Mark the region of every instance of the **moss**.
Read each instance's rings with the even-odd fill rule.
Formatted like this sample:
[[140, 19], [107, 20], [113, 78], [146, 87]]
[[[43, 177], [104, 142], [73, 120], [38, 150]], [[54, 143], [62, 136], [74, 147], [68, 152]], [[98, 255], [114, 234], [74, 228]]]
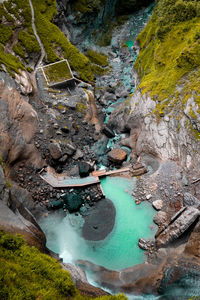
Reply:
[[39, 53], [40, 51], [40, 47], [34, 35], [32, 35], [27, 32], [23, 30], [19, 32], [18, 39], [24, 47], [26, 50], [26, 52], [30, 54], [31, 53]]
[[5, 66], [6, 68], [9, 73], [13, 76], [14, 76], [13, 72], [19, 73], [19, 69], [25, 69], [21, 62], [20, 62], [18, 58], [11, 54], [6, 53], [4, 52], [4, 48], [0, 43], [0, 64], [6, 65]]
[[[30, 299], [57, 299], [62, 300], [66, 299], [85, 300], [93, 299], [95, 298], [80, 295], [70, 277], [69, 272], [63, 270], [60, 264], [52, 258], [39, 252], [36, 248], [27, 246], [23, 240], [22, 236], [18, 235], [13, 236], [0, 230], [0, 299], [17, 299], [21, 300]], [[106, 296], [100, 297], [97, 299], [108, 300], [126, 300], [127, 298], [121, 294], [117, 296]]]
[[87, 108], [87, 107], [84, 103], [78, 102], [80, 103], [77, 103], [76, 107], [78, 111], [79, 112], [83, 112], [84, 113]]
[[99, 0], [75, 0], [72, 5], [72, 7], [75, 12], [79, 12], [83, 14], [96, 12], [97, 11], [101, 8], [101, 5], [103, 1]]
[[[199, 83], [200, 49], [200, 41], [198, 37], [200, 22], [196, 16], [198, 13], [197, 6], [197, 1], [190, 1], [184, 2], [181, 0], [172, 1], [168, 0], [160, 0], [157, 4], [152, 17], [146, 27], [140, 34], [137, 39], [140, 45], [140, 52], [135, 64], [135, 67], [139, 73], [140, 81], [139, 87], [143, 93], [150, 93], [151, 97], [157, 101], [157, 105], [154, 113], [162, 114], [170, 111], [172, 108], [177, 106], [182, 111], [185, 104], [191, 95], [191, 90], [195, 101], [196, 97], [194, 91], [198, 94], [200, 91]], [[177, 90], [178, 85], [181, 90], [181, 94]], [[196, 10], [194, 14], [194, 6]]]
[[59, 83], [72, 78], [73, 76], [68, 66], [66, 61], [61, 61], [63, 62], [59, 62], [52, 65], [47, 66], [43, 69], [48, 80], [50, 84], [52, 84]]
[[34, 72], [32, 71], [34, 70], [30, 67], [27, 67], [26, 70], [30, 73]]
[[87, 57], [94, 63], [101, 66], [108, 66], [108, 58], [107, 56], [103, 54], [92, 50], [88, 50], [88, 52], [86, 54]]
[[[68, 41], [64, 34], [60, 31], [58, 27], [50, 22], [53, 16], [56, 12], [56, 1], [50, 1], [45, 10], [41, 3], [41, 1], [37, 0], [32, 0], [35, 12], [35, 20], [38, 33], [43, 44], [46, 52], [48, 61], [51, 62], [55, 62], [63, 58], [68, 59], [70, 65], [74, 70], [78, 72], [83, 80], [89, 81], [93, 81], [94, 77], [91, 67], [90, 61], [75, 47]], [[43, 4], [47, 2], [43, 2]]]
[[9, 41], [13, 34], [12, 29], [11, 30], [10, 26], [6, 25], [7, 26], [0, 24], [0, 40], [2, 44], [6, 44]]
[[19, 55], [21, 58], [25, 58], [25, 54], [22, 46], [20, 42], [19, 42], [13, 47], [13, 51], [17, 54], [15, 55]]

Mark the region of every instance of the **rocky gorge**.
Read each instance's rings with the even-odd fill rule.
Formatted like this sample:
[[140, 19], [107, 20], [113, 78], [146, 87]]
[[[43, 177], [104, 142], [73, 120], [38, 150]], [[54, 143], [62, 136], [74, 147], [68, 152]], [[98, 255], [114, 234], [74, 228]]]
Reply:
[[[69, 271], [73, 281], [83, 297], [115, 297], [100, 289], [89, 284], [83, 270], [89, 270], [92, 281], [102, 288], [107, 288], [112, 292], [122, 292], [135, 299], [149, 295], [163, 299], [186, 299], [200, 296], [199, 237], [200, 163], [199, 140], [199, 35], [198, 29], [200, 10], [198, 1], [175, 1], [161, 0], [154, 4], [149, 1], [56, 1], [31, 1], [35, 14], [34, 18], [28, 1], [14, 1], [0, 3], [1, 20], [0, 39], [0, 151], [1, 155], [0, 182], [0, 226], [3, 231], [22, 234], [29, 246], [33, 246], [59, 260], [57, 256], [46, 247], [46, 237], [39, 225], [42, 220], [50, 218], [60, 209], [62, 216], [71, 215], [72, 224], [80, 230], [84, 221], [82, 233], [86, 240], [103, 240], [113, 229], [117, 216], [113, 202], [105, 198], [100, 184], [79, 188], [66, 187], [54, 188], [42, 179], [40, 174], [49, 173], [61, 180], [62, 176], [73, 178], [85, 178], [103, 165], [110, 170], [123, 167], [131, 167], [127, 178], [133, 178], [132, 196], [139, 209], [144, 201], [152, 204], [155, 210], [154, 222], [158, 227], [155, 237], [147, 240], [141, 236], [137, 244], [146, 252], [146, 262], [120, 270], [111, 270], [86, 260], [79, 260], [76, 265], [62, 263], [63, 268]], [[74, 78], [69, 84], [48, 85], [45, 76], [45, 66], [63, 59], [68, 59]], [[54, 81], [59, 83], [63, 69], [58, 70], [51, 68]], [[68, 296], [64, 293], [59, 299], [76, 298], [75, 294]], [[39, 38], [34, 34], [33, 22]], [[126, 297], [118, 295], [120, 300]]]

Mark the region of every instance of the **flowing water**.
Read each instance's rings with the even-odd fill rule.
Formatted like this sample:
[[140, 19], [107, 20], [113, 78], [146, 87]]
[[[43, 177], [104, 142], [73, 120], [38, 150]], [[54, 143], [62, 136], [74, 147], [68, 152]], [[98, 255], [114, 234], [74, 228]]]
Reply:
[[107, 198], [111, 199], [115, 206], [116, 210], [116, 216], [115, 225], [112, 231], [104, 240], [96, 242], [89, 241], [85, 241], [81, 236], [80, 230], [77, 230], [76, 227], [80, 228], [82, 221], [81, 217], [75, 215], [72, 217], [69, 215], [63, 218], [62, 214], [53, 215], [44, 220], [41, 225], [47, 237], [47, 246], [52, 250], [58, 253], [63, 258], [64, 262], [73, 262], [79, 259], [88, 260], [94, 263], [113, 270], [119, 270], [125, 268], [144, 262], [145, 258], [144, 251], [139, 248], [137, 244], [140, 237], [149, 238], [154, 236], [156, 228], [152, 221], [155, 211], [149, 203], [143, 203], [138, 206], [135, 203], [133, 198], [130, 194], [133, 184], [132, 180], [118, 177], [109, 177], [102, 179], [102, 186]]

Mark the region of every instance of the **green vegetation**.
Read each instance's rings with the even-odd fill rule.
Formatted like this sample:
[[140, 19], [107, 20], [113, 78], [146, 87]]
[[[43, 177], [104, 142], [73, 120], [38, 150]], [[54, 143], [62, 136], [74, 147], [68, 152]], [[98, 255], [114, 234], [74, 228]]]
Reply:
[[68, 41], [64, 34], [60, 31], [58, 27], [51, 23], [52, 18], [56, 13], [56, 1], [52, 0], [49, 0], [47, 6], [46, 2], [42, 2], [39, 0], [32, 0], [35, 12], [35, 18], [37, 30], [45, 49], [47, 56], [48, 62], [55, 62], [63, 58], [68, 59], [70, 65], [74, 70], [78, 72], [83, 80], [89, 81], [93, 81], [94, 76], [91, 68], [91, 64], [89, 60], [75, 47]]
[[[31, 12], [28, 0], [8, 0], [0, 4], [0, 21], [3, 17], [10, 24], [5, 26], [6, 22], [0, 25], [0, 32], [1, 40], [0, 45], [7, 46], [7, 42], [13, 39], [18, 41], [12, 44], [15, 46], [9, 45], [8, 49], [6, 54], [1, 46], [0, 51], [0, 64], [4, 64], [7, 70], [13, 75], [14, 72], [19, 72], [19, 67], [25, 69], [32, 56], [30, 54], [35, 53], [40, 54], [40, 48], [32, 30], [31, 19]], [[71, 44], [57, 26], [51, 22], [53, 18], [57, 13], [56, 4], [56, 0], [32, 0], [35, 12], [35, 21], [37, 30], [46, 52], [47, 56], [47, 62], [55, 62], [65, 58], [68, 60], [72, 69], [76, 71], [83, 80], [90, 81], [94, 81], [94, 74], [92, 68], [91, 63], [87, 57], [80, 53], [78, 49]], [[17, 25], [15, 19], [11, 16], [14, 15], [16, 19], [20, 21], [21, 25]], [[18, 55], [18, 58], [12, 55], [13, 51]], [[9, 54], [8, 61], [4, 58]], [[0, 68], [2, 70], [1, 65]]]
[[10, 39], [12, 36], [12, 29], [8, 26], [3, 26], [1, 23], [0, 25], [0, 40], [2, 44], [6, 44]]
[[47, 66], [43, 69], [50, 85], [57, 83], [59, 83], [72, 78], [72, 75], [66, 61], [62, 61], [57, 63], [56, 63], [52, 65]]
[[23, 30], [22, 30], [19, 32], [18, 39], [24, 47], [27, 53], [39, 53], [40, 51], [40, 47], [34, 35], [31, 34]]
[[[39, 252], [36, 248], [27, 246], [23, 240], [22, 236], [18, 235], [13, 236], [0, 230], [0, 299], [16, 300], [41, 299], [60, 299], [58, 300], [66, 299], [87, 300], [95, 298], [92, 298], [80, 295], [73, 283], [68, 272], [63, 270], [60, 264], [52, 258]], [[98, 298], [100, 300], [124, 300], [127, 298], [121, 294], [117, 296], [106, 296]]]
[[13, 76], [14, 76], [14, 74], [13, 72], [19, 73], [19, 69], [25, 69], [23, 65], [19, 60], [18, 58], [11, 54], [6, 53], [4, 52], [4, 48], [2, 44], [0, 44], [0, 67], [3, 64], [6, 68], [9, 73]]
[[90, 60], [92, 62], [98, 65], [102, 66], [106, 67], [104, 66], [108, 66], [108, 58], [107, 56], [103, 54], [92, 50], [88, 50], [88, 53], [87, 51], [86, 55]]
[[76, 0], [72, 2], [72, 7], [75, 12], [79, 12], [83, 14], [88, 13], [92, 13], [97, 11], [101, 8], [102, 0]]
[[159, 0], [155, 8], [154, 12], [149, 22], [145, 28], [140, 34], [137, 39], [140, 45], [140, 53], [136, 62], [135, 67], [139, 74], [141, 81], [139, 87], [143, 93], [150, 93], [152, 99], [157, 100], [156, 110], [154, 111], [158, 116], [162, 116], [166, 113], [171, 111], [172, 107], [175, 107], [179, 110], [183, 110], [188, 99], [193, 97], [196, 104], [200, 107], [199, 97], [200, 91], [199, 77], [200, 75], [200, 18], [200, 3], [196, 0], [172, 0]]

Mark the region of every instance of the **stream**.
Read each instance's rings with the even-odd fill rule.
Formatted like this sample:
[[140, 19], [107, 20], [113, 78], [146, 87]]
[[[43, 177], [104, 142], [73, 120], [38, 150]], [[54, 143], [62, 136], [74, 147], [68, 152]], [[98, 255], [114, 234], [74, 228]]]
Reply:
[[[77, 260], [87, 260], [111, 270], [119, 270], [133, 266], [142, 263], [146, 260], [145, 252], [138, 247], [137, 242], [141, 237], [145, 239], [153, 238], [156, 231], [156, 227], [153, 223], [153, 218], [156, 213], [151, 204], [147, 202], [137, 205], [131, 195], [134, 187], [134, 179], [130, 179], [119, 177], [108, 177], [101, 180], [101, 184], [106, 197], [112, 201], [116, 210], [115, 224], [113, 229], [105, 239], [97, 242], [84, 240], [81, 234], [81, 230], [85, 221], [79, 213], [71, 214], [65, 214], [62, 210], [58, 210], [42, 220], [40, 224], [47, 238], [47, 247], [57, 253], [66, 262], [76, 263]], [[147, 8], [131, 15], [123, 25], [113, 30], [111, 45], [107, 47], [100, 47], [96, 45], [92, 34], [86, 35], [84, 41], [79, 45], [79, 49], [88, 48], [108, 54], [109, 58], [109, 63], [111, 68], [109, 73], [102, 77], [97, 78], [95, 86], [97, 90], [103, 86], [109, 86], [115, 89], [120, 86], [121, 94], [115, 99], [110, 99], [104, 110], [106, 117], [104, 122], [108, 123], [110, 113], [121, 103], [125, 100], [128, 95], [134, 92], [135, 86], [135, 80], [133, 70], [133, 65], [137, 57], [137, 48], [134, 46], [137, 35], [144, 27], [153, 9], [153, 4]], [[115, 143], [120, 139], [120, 135], [109, 142], [108, 147], [113, 147]], [[142, 297], [134, 297], [132, 295], [130, 299], [145, 299]], [[153, 295], [147, 299], [155, 299]], [[112, 59], [109, 53], [114, 53]]]

